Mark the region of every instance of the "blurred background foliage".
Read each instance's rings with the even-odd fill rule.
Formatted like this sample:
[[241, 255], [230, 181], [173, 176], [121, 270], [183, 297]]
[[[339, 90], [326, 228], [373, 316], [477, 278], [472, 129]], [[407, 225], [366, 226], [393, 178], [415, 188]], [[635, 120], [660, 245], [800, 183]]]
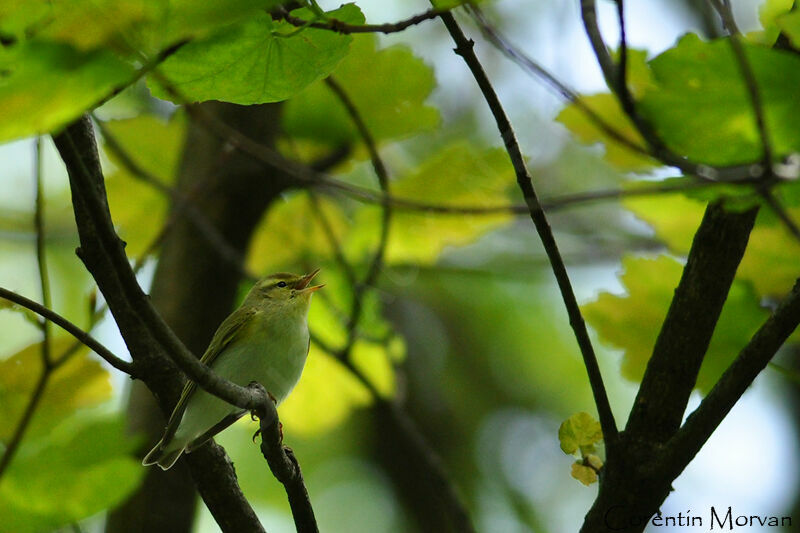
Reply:
[[[154, 77], [138, 81], [96, 109], [111, 214], [146, 287], [150, 282], [163, 230], [170, 227], [168, 189], [176, 183], [189, 122], [181, 103], [212, 98], [245, 104], [284, 101], [279, 146], [283, 154], [308, 163], [346, 145], [348, 152], [330, 174], [350, 187], [378, 191], [367, 152], [350, 115], [323, 80], [331, 74], [356, 104], [390, 171], [392, 195], [410, 202], [482, 209], [521, 203], [513, 171], [478, 92], [436, 20], [398, 34], [346, 36], [308, 28], [295, 40], [296, 27], [263, 14], [266, 2], [95, 2], [0, 4], [4, 80], [0, 88], [3, 190], [0, 200], [0, 286], [33, 296], [40, 294], [35, 254], [33, 141], [19, 138], [51, 132], [135, 77], [135, 70], [171, 43], [190, 38], [160, 69], [173, 88]], [[575, 531], [596, 491], [569, 478], [572, 459], [559, 449], [558, 425], [574, 412], [594, 410], [584, 368], [543, 251], [527, 217], [500, 210], [485, 214], [441, 213], [396, 208], [376, 289], [367, 291], [350, 362], [382, 397], [400, 397], [452, 475], [482, 531]], [[555, 97], [479, 39], [476, 27], [468, 27], [517, 129], [540, 195], [554, 204], [550, 218], [596, 339], [614, 410], [622, 419], [641, 376], [706, 202], [729, 194], [732, 206], [752, 206], [752, 194], [722, 187], [558, 205], [569, 194], [687, 181], [609, 139], [576, 108]], [[327, 187], [286, 190], [265, 214], [242, 261], [251, 276], [321, 267], [325, 288], [313, 301], [309, 322], [315, 338], [301, 383], [280, 409], [285, 439], [299, 457], [322, 531], [336, 532], [421, 530], [383, 456], [385, 449], [370, 390], [324, 349], [345, 345], [354, 276], [361, 278], [379, 241], [380, 203]], [[0, 480], [0, 532], [24, 533], [66, 528], [102, 530], [103, 514], [137, 489], [145, 471], [131, 455], [143, 437], [126, 433], [123, 407], [128, 381], [83, 349], [54, 371], [13, 461]], [[757, 161], [759, 145], [743, 84], [727, 44], [697, 37], [712, 32], [700, 2], [659, 2], [629, 7], [630, 86], [644, 113], [672, 149], [711, 165]], [[746, 502], [768, 490], [758, 511], [787, 514], [796, 509], [798, 464], [786, 450], [797, 448], [796, 370], [765, 375], [744, 403], [756, 406], [735, 422], [739, 432], [765, 419], [769, 445], [739, 436], [712, 442], [684, 477], [715, 476], [714, 488], [681, 483], [667, 506]], [[555, 74], [582, 93], [584, 103], [633, 141], [641, 142], [605, 87], [580, 30], [577, 2], [483, 2], [490, 19]], [[763, 209], [696, 386], [705, 393], [766, 316], [766, 306], [787, 292], [798, 275], [800, 246], [771, 212]], [[785, 2], [769, 0], [758, 21], [755, 2], [735, 2], [741, 27], [753, 30], [747, 50], [762, 89], [776, 153], [800, 150], [800, 133], [796, 128], [799, 58], [762, 47], [775, 41], [777, 27], [800, 36]], [[87, 329], [97, 308], [91, 280], [74, 254], [77, 238], [65, 173], [50, 142], [44, 139], [41, 160], [45, 197], [46, 250], [54, 310]], [[0, 314], [0, 448], [13, 436], [41, 372], [41, 332], [30, 316], [9, 305]], [[271, 532], [294, 530], [285, 497], [250, 438], [256, 426], [246, 419], [218, 437], [234, 461], [243, 490]], [[353, 23], [395, 21], [428, 8], [425, 2], [364, 2], [357, 5], [319, 2], [337, 18]], [[800, 219], [799, 186], [790, 183], [776, 191], [790, 215]], [[717, 467], [709, 456], [772, 456], [770, 463]], [[119, 353], [126, 351], [109, 316], [97, 326], [98, 335]], [[50, 347], [55, 355], [70, 349], [71, 339], [56, 331]], [[216, 525], [200, 504], [196, 531], [215, 531]], [[604, 4], [601, 22], [613, 32], [613, 12]], [[786, 349], [785, 367], [794, 365]]]

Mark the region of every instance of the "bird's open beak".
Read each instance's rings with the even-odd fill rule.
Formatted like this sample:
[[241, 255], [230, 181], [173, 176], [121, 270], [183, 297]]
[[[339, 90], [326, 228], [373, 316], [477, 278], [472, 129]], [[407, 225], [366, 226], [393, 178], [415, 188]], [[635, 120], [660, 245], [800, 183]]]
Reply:
[[325, 286], [324, 284], [310, 287], [307, 286], [313, 278], [319, 273], [320, 269], [318, 268], [313, 271], [305, 276], [299, 281], [295, 287], [296, 290], [301, 290], [305, 292], [313, 292], [318, 290]]

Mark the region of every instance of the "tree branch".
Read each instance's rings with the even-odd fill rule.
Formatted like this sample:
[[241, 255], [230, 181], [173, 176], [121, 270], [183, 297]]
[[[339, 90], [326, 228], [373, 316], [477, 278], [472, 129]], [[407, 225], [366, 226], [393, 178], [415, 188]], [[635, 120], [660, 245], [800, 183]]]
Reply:
[[[94, 276], [93, 265], [85, 250], [86, 246], [100, 246], [96, 251], [102, 253], [110, 265], [116, 284], [131, 312], [138, 316], [149, 333], [166, 351], [172, 359], [198, 386], [231, 404], [244, 409], [253, 410], [263, 403], [263, 399], [246, 388], [237, 385], [218, 376], [191, 354], [163, 321], [140, 288], [124, 252], [124, 246], [114, 230], [108, 209], [102, 179], [102, 172], [98, 166], [90, 170], [85, 159], [88, 153], [96, 157], [96, 147], [88, 116], [84, 116], [81, 120], [69, 126], [54, 139], [68, 170], [74, 201], [86, 217], [87, 229], [91, 228], [93, 243], [81, 235], [81, 257]], [[109, 296], [97, 280], [106, 298], [113, 313], [114, 307]]]
[[431, 9], [427, 11], [394, 23], [353, 25], [333, 18], [326, 18], [323, 23], [312, 20], [307, 20], [291, 15], [286, 9], [281, 9], [277, 14], [282, 19], [299, 28], [311, 28], [328, 30], [343, 34], [366, 33], [379, 33], [388, 34], [403, 31], [409, 27], [431, 19], [435, 18], [440, 14], [449, 10], [437, 9]]
[[[291, 448], [283, 445], [281, 427], [274, 403], [268, 401], [262, 409], [257, 410], [260, 421], [260, 432], [262, 439], [260, 449], [270, 468], [275, 478], [284, 485], [294, 520], [297, 533], [317, 533], [318, 529], [315, 517], [299, 464]], [[251, 384], [251, 387], [264, 388], [259, 384]]]
[[466, 38], [451, 13], [444, 13], [441, 17], [456, 45], [455, 53], [462, 57], [474, 76], [494, 117], [517, 177], [517, 182], [522, 192], [532, 220], [536, 228], [549, 259], [568, 313], [571, 325], [582, 354], [597, 409], [605, 441], [610, 454], [616, 444], [618, 432], [610, 406], [597, 360], [567, 272], [549, 224], [535, 191], [512, 127], [492, 86], [473, 50], [474, 43]]
[[680, 281], [656, 342], [626, 427], [626, 432], [648, 442], [664, 443], [671, 438], [680, 425], [690, 395], [738, 266], [744, 253], [758, 210], [752, 209], [743, 213], [729, 213], [720, 203], [709, 206], [696, 234]]
[[[81, 257], [102, 291], [139, 370], [166, 410], [176, 401], [181, 388], [181, 382], [156, 330], [161, 330], [160, 336], [164, 338], [164, 326], [138, 286], [125, 256], [122, 244], [114, 232], [106, 204], [102, 173], [90, 121], [84, 117], [53, 138], [68, 170], [73, 197], [73, 204], [81, 242]], [[212, 443], [197, 450], [186, 459], [202, 497], [224, 532], [262, 532], [263, 528], [239, 488], [230, 462], [221, 448]], [[215, 382], [213, 393], [223, 390], [231, 399], [248, 399], [258, 408], [257, 394], [245, 389], [246, 396], [240, 397], [231, 383], [220, 383], [221, 379], [209, 374], [204, 365], [196, 366], [199, 362], [193, 355], [182, 352], [176, 357], [184, 363], [192, 378], [202, 378], [204, 388]]]
[[672, 470], [674, 478], [687, 466], [754, 380], [800, 323], [800, 280], [798, 280], [793, 289], [773, 313], [763, 324], [697, 408], [687, 419], [685, 423], [667, 444], [667, 463]]
[[0, 287], [0, 297], [5, 299], [32, 311], [59, 326], [96, 353], [113, 367], [134, 377], [139, 377], [135, 363], [125, 361], [118, 357], [89, 334], [56, 312], [34, 301], [7, 289]]

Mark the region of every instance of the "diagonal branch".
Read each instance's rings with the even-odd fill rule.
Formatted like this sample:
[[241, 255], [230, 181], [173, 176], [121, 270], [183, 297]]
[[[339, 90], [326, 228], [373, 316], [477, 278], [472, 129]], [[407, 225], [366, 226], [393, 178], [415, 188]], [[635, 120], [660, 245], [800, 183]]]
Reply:
[[138, 377], [138, 371], [135, 364], [122, 360], [88, 333], [56, 312], [36, 302], [5, 288], [0, 287], [0, 297], [32, 311], [62, 328], [101, 357], [113, 367], [134, 377]]
[[[127, 261], [122, 244], [114, 232], [105, 198], [103, 179], [90, 120], [86, 115], [53, 138], [68, 170], [73, 198], [73, 204], [81, 242], [80, 255], [105, 297], [139, 370], [166, 411], [176, 401], [181, 389], [181, 380], [171, 362], [171, 354], [175, 354], [184, 369], [206, 389], [213, 383], [213, 392], [226, 399], [240, 400], [243, 408], [248, 404], [259, 407], [257, 391], [244, 390], [244, 395], [239, 394], [241, 388], [214, 375], [173, 338], [171, 343], [169, 331], [152, 308], [146, 295], [142, 293]], [[191, 473], [206, 504], [224, 532], [264, 532], [261, 524], [239, 488], [230, 461], [221, 448], [213, 444], [197, 449], [187, 460]], [[263, 395], [262, 401], [270, 401]]]
[[754, 380], [800, 323], [800, 279], [790, 293], [755, 334], [697, 408], [687, 419], [683, 426], [667, 444], [667, 466], [673, 470], [672, 476], [676, 477], [691, 461]]
[[598, 413], [604, 437], [610, 453], [614, 450], [617, 440], [618, 432], [608, 399], [597, 360], [565, 266], [547, 219], [534, 189], [531, 177], [526, 167], [521, 151], [510, 123], [492, 86], [473, 50], [474, 43], [467, 39], [450, 13], [444, 13], [441, 17], [456, 45], [455, 53], [462, 57], [474, 76], [494, 117], [515, 171], [518, 184], [522, 192], [532, 220], [536, 228], [549, 259], [568, 313], [571, 325], [582, 354]]
[[648, 442], [664, 443], [678, 430], [699, 370], [738, 267], [745, 250], [758, 210], [752, 209], [743, 213], [728, 213], [721, 203], [709, 205], [694, 238], [682, 276], [659, 334], [643, 378], [626, 427], [626, 432]]

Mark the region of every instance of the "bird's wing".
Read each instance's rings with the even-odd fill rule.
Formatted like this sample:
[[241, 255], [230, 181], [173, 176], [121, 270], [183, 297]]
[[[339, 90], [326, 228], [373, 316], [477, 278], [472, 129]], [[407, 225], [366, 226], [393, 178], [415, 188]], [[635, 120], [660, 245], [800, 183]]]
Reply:
[[[248, 323], [251, 318], [258, 312], [252, 308], [239, 308], [225, 319], [216, 331], [208, 348], [201, 358], [201, 362], [211, 367], [219, 354], [235, 339], [242, 330], [242, 326]], [[189, 380], [186, 384], [178, 401], [170, 417], [161, 442], [165, 444], [171, 440], [179, 425], [189, 400], [197, 387], [195, 382]]]

